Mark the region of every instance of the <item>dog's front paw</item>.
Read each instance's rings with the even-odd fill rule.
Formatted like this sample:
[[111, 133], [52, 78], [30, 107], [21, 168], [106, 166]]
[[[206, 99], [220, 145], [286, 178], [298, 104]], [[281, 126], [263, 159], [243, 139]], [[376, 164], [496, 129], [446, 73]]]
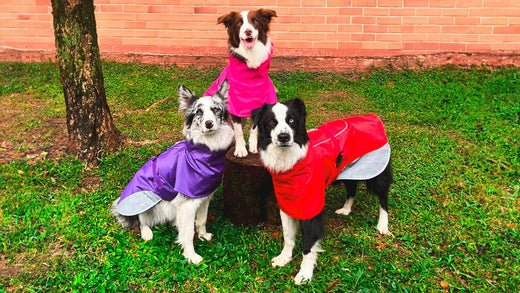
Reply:
[[248, 154], [248, 152], [245, 146], [242, 145], [240, 146], [237, 145], [235, 149], [234, 154], [237, 158], [238, 157], [242, 158], [247, 156]]
[[213, 234], [211, 233], [202, 233], [204, 234], [199, 234], [199, 239], [206, 240], [206, 241], [210, 241], [212, 238]]
[[387, 223], [386, 225], [382, 224], [378, 224], [377, 226], [377, 230], [378, 230], [380, 234], [385, 235], [393, 236], [393, 234], [389, 231]]
[[350, 208], [346, 209], [348, 208], [342, 208], [335, 211], [336, 214], [345, 215], [349, 215], [351, 213], [351, 209]]
[[141, 227], [140, 228], [141, 232], [141, 236], [143, 240], [148, 241], [152, 240], [153, 238], [153, 233], [151, 229], [147, 226], [143, 226]]
[[310, 283], [313, 276], [313, 272], [312, 271], [310, 272], [306, 270], [300, 270], [296, 276], [295, 277], [294, 281], [296, 285], [302, 285], [300, 284]]
[[258, 153], [258, 149], [256, 144], [254, 144], [250, 143], [249, 148], [249, 152], [253, 154], [257, 154]]
[[281, 254], [278, 256], [273, 258], [271, 262], [273, 267], [282, 267], [284, 266], [292, 260], [292, 257], [284, 255], [285, 254]]
[[192, 254], [184, 254], [184, 255], [188, 260], [191, 263], [196, 265], [200, 263], [203, 259], [199, 254], [195, 253], [190, 253]]

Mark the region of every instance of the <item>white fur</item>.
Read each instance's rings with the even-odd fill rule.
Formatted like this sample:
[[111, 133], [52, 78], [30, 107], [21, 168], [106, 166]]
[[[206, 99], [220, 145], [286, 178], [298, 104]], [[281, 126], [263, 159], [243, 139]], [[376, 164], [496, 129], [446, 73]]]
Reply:
[[354, 197], [349, 197], [351, 198], [347, 198], [347, 199], [343, 207], [344, 208], [339, 209], [335, 211], [336, 214], [347, 215], [348, 215], [351, 213], [353, 204], [354, 202]]
[[257, 145], [258, 141], [258, 128], [254, 128], [252, 127], [250, 131], [250, 134], [248, 142], [249, 142], [249, 151], [254, 154], [258, 153], [258, 149]]
[[263, 162], [266, 167], [273, 171], [278, 173], [282, 173], [287, 171], [291, 169], [298, 161], [305, 157], [307, 152], [308, 146], [307, 144], [301, 147], [297, 144], [293, 144], [292, 146], [288, 147], [278, 147], [272, 144], [269, 144], [266, 150], [260, 150], [260, 155]]
[[234, 122], [233, 125], [235, 142], [235, 146], [234, 155], [237, 157], [246, 157], [248, 154], [244, 137], [242, 125], [241, 123]]
[[387, 235], [392, 235], [388, 228], [388, 214], [381, 206], [379, 212], [379, 217], [378, 221], [377, 228], [380, 234]]
[[281, 252], [278, 256], [273, 258], [271, 262], [273, 267], [283, 267], [292, 260], [293, 249], [294, 249], [296, 238], [296, 234], [298, 231], [298, 227], [299, 221], [289, 216], [280, 209], [280, 215], [282, 224], [284, 241], [284, 246]]
[[303, 259], [300, 267], [300, 271], [296, 275], [294, 280], [296, 285], [298, 285], [310, 282], [313, 276], [313, 272], [317, 261], [318, 252], [322, 252], [319, 240], [313, 246], [308, 254], [303, 255]]

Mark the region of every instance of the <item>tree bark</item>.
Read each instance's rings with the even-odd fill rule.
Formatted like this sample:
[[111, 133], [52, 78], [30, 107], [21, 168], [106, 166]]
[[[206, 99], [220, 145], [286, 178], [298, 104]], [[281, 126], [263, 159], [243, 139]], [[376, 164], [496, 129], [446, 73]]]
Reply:
[[56, 53], [60, 71], [60, 77], [63, 87], [66, 105], [68, 138], [68, 152], [76, 155], [90, 165], [95, 165], [102, 154], [106, 151], [113, 151], [121, 144], [121, 135], [115, 126], [107, 103], [97, 37], [93, 0], [52, 0], [54, 30], [55, 34]]
[[226, 164], [224, 169], [223, 188], [224, 216], [236, 225], [243, 226], [251, 226], [265, 223], [278, 225], [280, 222], [280, 217], [279, 210], [275, 196], [271, 176], [261, 162], [258, 154], [249, 154], [244, 158], [237, 158], [234, 154], [234, 146], [226, 153]]

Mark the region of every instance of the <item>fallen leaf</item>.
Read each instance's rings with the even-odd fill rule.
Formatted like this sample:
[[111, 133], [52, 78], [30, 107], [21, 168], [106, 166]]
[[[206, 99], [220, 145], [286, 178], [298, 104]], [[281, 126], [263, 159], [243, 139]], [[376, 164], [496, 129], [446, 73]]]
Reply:
[[449, 283], [443, 280], [441, 281], [440, 282], [440, 286], [444, 289], [450, 288], [449, 287]]

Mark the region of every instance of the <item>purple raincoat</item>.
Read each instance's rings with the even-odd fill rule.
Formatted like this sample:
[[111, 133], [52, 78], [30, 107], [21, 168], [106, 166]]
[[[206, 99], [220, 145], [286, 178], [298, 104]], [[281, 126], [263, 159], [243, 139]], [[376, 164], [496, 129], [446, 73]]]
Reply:
[[126, 216], [136, 215], [145, 211], [163, 200], [171, 201], [180, 193], [191, 198], [200, 198], [208, 196], [215, 191], [222, 179], [226, 150], [211, 152], [207, 146], [184, 140], [177, 143], [156, 157], [152, 158], [140, 168], [122, 192], [116, 207], [119, 213]]

